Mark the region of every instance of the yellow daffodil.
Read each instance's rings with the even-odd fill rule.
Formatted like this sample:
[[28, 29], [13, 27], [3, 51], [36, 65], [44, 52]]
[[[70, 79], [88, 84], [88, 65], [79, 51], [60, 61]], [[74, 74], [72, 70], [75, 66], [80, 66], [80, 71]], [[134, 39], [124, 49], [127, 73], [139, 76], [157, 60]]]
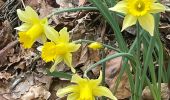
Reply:
[[19, 30], [19, 40], [23, 45], [24, 48], [31, 48], [31, 47], [35, 41], [39, 40], [37, 39], [42, 40], [40, 41], [44, 43], [46, 41], [46, 37], [44, 33], [44, 28], [45, 24], [47, 27], [47, 18], [40, 19], [38, 15], [31, 7], [27, 6], [25, 9], [25, 11], [20, 10], [22, 9], [17, 9], [17, 14], [20, 20], [24, 22], [21, 26], [14, 28], [17, 30]]
[[65, 96], [67, 93], [68, 95], [67, 100], [95, 100], [95, 96], [101, 97], [99, 96], [105, 96], [113, 100], [117, 100], [115, 96], [113, 96], [112, 92], [107, 88], [103, 86], [100, 86], [100, 84], [102, 80], [102, 75], [101, 73], [98, 79], [94, 79], [82, 78], [76, 74], [72, 76], [71, 82], [76, 84], [69, 86], [68, 86], [62, 89], [59, 89], [56, 94], [57, 96], [61, 98]]
[[73, 42], [69, 42], [69, 33], [67, 32], [67, 28], [64, 28], [60, 30], [60, 32], [55, 31], [53, 28], [49, 27], [45, 28], [46, 33], [50, 34], [54, 34], [49, 36], [48, 35], [49, 39], [53, 42], [47, 42], [43, 45], [42, 49], [42, 53], [41, 55], [42, 59], [46, 62], [53, 61], [55, 62], [53, 66], [52, 66], [50, 70], [52, 73], [55, 69], [56, 65], [62, 61], [63, 59], [64, 61], [65, 62], [67, 66], [71, 67], [72, 72], [76, 73], [75, 72], [75, 70], [72, 66], [72, 54], [70, 53], [77, 51], [79, 49], [80, 45], [81, 44], [76, 44]]
[[123, 0], [119, 2], [113, 7], [108, 9], [110, 9], [110, 10], [122, 13], [126, 15], [124, 19], [123, 24], [122, 31], [128, 27], [134, 25], [138, 21], [142, 28], [150, 33], [151, 36], [155, 35], [154, 34], [154, 18], [152, 14], [156, 13], [163, 12], [165, 11], [165, 7], [161, 4], [156, 2], [156, 0]]
[[95, 50], [103, 48], [103, 45], [101, 43], [97, 42], [94, 42], [89, 45], [87, 46], [90, 48]]

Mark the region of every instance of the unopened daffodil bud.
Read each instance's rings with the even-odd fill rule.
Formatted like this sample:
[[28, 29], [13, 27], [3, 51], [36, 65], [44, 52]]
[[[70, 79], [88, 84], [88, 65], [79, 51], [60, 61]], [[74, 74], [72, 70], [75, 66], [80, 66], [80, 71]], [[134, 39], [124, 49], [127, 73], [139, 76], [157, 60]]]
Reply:
[[98, 42], [94, 42], [89, 45], [87, 46], [90, 48], [94, 50], [95, 50], [103, 48], [103, 45], [100, 43]]

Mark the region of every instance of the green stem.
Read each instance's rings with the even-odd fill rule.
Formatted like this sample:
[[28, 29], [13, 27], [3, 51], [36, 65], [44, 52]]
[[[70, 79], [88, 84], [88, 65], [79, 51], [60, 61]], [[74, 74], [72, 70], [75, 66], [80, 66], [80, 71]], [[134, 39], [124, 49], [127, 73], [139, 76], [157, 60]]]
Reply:
[[150, 41], [148, 51], [147, 49], [146, 59], [144, 59], [144, 66], [142, 74], [141, 83], [141, 87], [139, 89], [139, 93], [142, 93], [142, 89], [146, 76], [146, 74], [149, 62], [150, 62], [150, 58], [152, 57], [152, 52], [154, 48], [155, 44], [155, 38], [153, 37], [152, 36]]
[[[161, 90], [161, 79], [163, 78], [163, 80], [165, 80], [164, 77], [163, 77], [162, 78], [163, 65], [163, 60], [164, 62], [163, 57], [163, 51], [164, 53], [162, 43], [160, 39], [160, 34], [158, 29], [159, 25], [160, 17], [159, 15], [161, 14], [156, 14], [155, 17], [155, 22], [156, 20], [155, 26], [156, 24], [155, 28], [156, 26], [155, 30], [156, 34], [155, 33], [157, 43], [158, 43], [159, 48], [158, 51], [158, 55], [159, 59], [158, 62], [159, 66], [158, 77], [158, 90]], [[158, 99], [161, 99], [161, 91], [158, 91]]]
[[146, 77], [146, 81], [149, 87], [151, 93], [154, 99], [155, 100], [160, 100], [162, 99], [158, 99], [156, 94], [155, 93], [154, 88], [151, 83], [149, 79], [147, 78], [149, 77]]
[[136, 27], [137, 25], [137, 38], [136, 36], [137, 40], [137, 43], [136, 48], [137, 46], [136, 52], [137, 50], [136, 57], [137, 60], [135, 61], [137, 62], [136, 66], [135, 77], [135, 86], [134, 93], [136, 93], [136, 95], [134, 95], [134, 100], [139, 100], [139, 98], [141, 98], [140, 94], [138, 90], [141, 85], [140, 84], [141, 71], [140, 62], [140, 32], [139, 34], [140, 28], [139, 23], [137, 23]]
[[[110, 13], [108, 9], [103, 3], [101, 0], [88, 0], [91, 2], [96, 5], [96, 6], [98, 9], [100, 11], [107, 21], [111, 26], [114, 31], [114, 33], [118, 43], [118, 45], [121, 51], [123, 51], [127, 52], [128, 50], [127, 46], [126, 45], [125, 40], [124, 40], [120, 30], [119, 25], [115, 17], [117, 16], [115, 16], [113, 17], [111, 13]], [[116, 15], [115, 13], [114, 15]]]
[[119, 53], [112, 55], [108, 56], [105, 58], [90, 66], [90, 67], [85, 70], [84, 75], [86, 77], [87, 77], [87, 73], [91, 70], [104, 62], [105, 62], [112, 59], [122, 56], [126, 57], [132, 60], [133, 62], [134, 58], [133, 60], [133, 55], [132, 55], [128, 53]]
[[[102, 65], [102, 84], [104, 87], [105, 83], [105, 72], [106, 66], [106, 62], [103, 62]], [[102, 54], [102, 59], [106, 58], [105, 57], [105, 51], [103, 49]]]
[[[74, 41], [74, 43], [81, 43], [83, 42], [88, 43], [92, 43], [97, 41], [86, 40], [82, 39]], [[102, 43], [103, 46], [109, 49], [113, 50], [117, 52], [123, 52], [109, 45], [105, 44]]]
[[65, 12], [72, 12], [86, 10], [99, 10], [95, 7], [77, 7], [75, 8], [66, 8], [62, 9], [64, 8], [58, 9], [57, 9], [47, 16], [49, 18], [54, 15], [57, 14]]
[[[102, 65], [102, 86], [105, 86], [105, 72], [106, 66], [106, 62], [103, 62]], [[102, 59], [106, 58], [105, 57], [105, 52], [106, 51], [102, 50]], [[107, 100], [106, 97], [102, 96], [102, 100]]]

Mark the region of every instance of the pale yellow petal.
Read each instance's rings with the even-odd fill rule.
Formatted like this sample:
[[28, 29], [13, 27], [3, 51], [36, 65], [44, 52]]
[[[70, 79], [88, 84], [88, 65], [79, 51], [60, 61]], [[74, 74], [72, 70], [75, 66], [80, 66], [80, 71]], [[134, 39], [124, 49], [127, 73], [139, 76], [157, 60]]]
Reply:
[[69, 42], [69, 33], [67, 32], [67, 28], [65, 27], [59, 31], [60, 37], [59, 35], [58, 42], [66, 42], [64, 43]]
[[114, 7], [108, 9], [110, 10], [122, 13], [127, 14], [127, 2], [125, 1], [121, 1], [117, 3]]
[[151, 2], [156, 2], [158, 0], [151, 0]]
[[72, 93], [68, 95], [67, 100], [78, 100], [79, 96], [79, 94], [77, 93]]
[[30, 6], [26, 6], [25, 8], [25, 12], [26, 10], [27, 14], [31, 14], [29, 15], [31, 16], [38, 19], [39, 17], [37, 13], [36, 14], [35, 10], [33, 10]]
[[154, 19], [153, 15], [149, 14], [147, 14], [138, 18], [139, 22], [139, 23], [142, 27], [143, 29], [149, 32], [152, 37], [154, 34]]
[[29, 18], [28, 16], [27, 18], [27, 14], [23, 11], [19, 9], [17, 9], [17, 14], [20, 20], [24, 22], [32, 24], [32, 22]]
[[72, 77], [71, 82], [79, 84], [80, 83], [84, 82], [86, 80], [82, 78], [78, 75], [76, 74], [75, 73]]
[[69, 52], [74, 52], [78, 50], [80, 48], [81, 44], [69, 43], [68, 48]]
[[75, 73], [77, 71], [73, 68], [72, 63], [72, 54], [70, 53], [66, 53], [63, 58], [64, 60], [64, 61], [68, 67], [70, 67], [72, 72]]
[[109, 98], [113, 100], [117, 100], [118, 99], [114, 96], [113, 95], [111, 91], [107, 88], [102, 86], [99, 86], [94, 89], [93, 90], [93, 95], [96, 96], [104, 96]]
[[24, 23], [20, 26], [13, 29], [15, 29], [21, 31], [26, 31], [30, 29], [32, 25], [27, 23]]
[[29, 6], [26, 6], [25, 11], [27, 15], [28, 18], [30, 18], [30, 20], [34, 23], [38, 22], [39, 20], [38, 14]]
[[67, 94], [75, 92], [78, 92], [78, 88], [79, 89], [77, 85], [70, 85], [72, 86], [68, 86], [64, 88], [58, 90], [56, 94], [57, 96], [61, 98], [62, 97], [63, 97]]
[[100, 75], [99, 75], [98, 79], [92, 79], [90, 80], [90, 84], [94, 87], [100, 85], [100, 84], [102, 81], [102, 71], [100, 71]]
[[123, 23], [122, 30], [120, 31], [122, 31], [130, 26], [134, 25], [134, 23], [135, 25], [137, 21], [137, 17], [130, 15], [126, 15], [128, 16], [125, 16]]
[[159, 3], [152, 3], [150, 7], [150, 13], [154, 13], [165, 12], [165, 8], [166, 10], [165, 6]]
[[46, 37], [50, 40], [56, 43], [56, 41], [59, 36], [59, 34], [54, 28], [47, 25], [45, 25], [44, 28]]
[[43, 44], [47, 42], [47, 38], [46, 38], [45, 34], [43, 34], [40, 36], [40, 41], [38, 42]]
[[63, 60], [62, 56], [57, 56], [53, 65], [50, 69], [50, 73], [51, 72], [55, 71], [57, 64], [58, 64]]

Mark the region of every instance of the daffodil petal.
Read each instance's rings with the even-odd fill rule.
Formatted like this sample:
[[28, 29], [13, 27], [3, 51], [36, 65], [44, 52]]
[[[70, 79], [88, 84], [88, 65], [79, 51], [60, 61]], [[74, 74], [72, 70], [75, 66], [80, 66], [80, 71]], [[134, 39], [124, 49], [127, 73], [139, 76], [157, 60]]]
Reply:
[[151, 0], [151, 2], [156, 2], [158, 0]]
[[50, 69], [50, 73], [51, 72], [55, 71], [57, 64], [58, 64], [63, 60], [62, 56], [57, 56], [53, 65]]
[[25, 12], [19, 9], [17, 9], [17, 14], [20, 20], [24, 22], [32, 24], [32, 21], [30, 20]]
[[30, 29], [32, 25], [27, 23], [24, 23], [20, 26], [13, 29], [15, 29], [21, 31], [26, 31]]
[[46, 43], [47, 42], [47, 38], [46, 38], [45, 34], [42, 34], [38, 40], [37, 41], [42, 44]]
[[56, 43], [56, 41], [59, 36], [59, 34], [54, 28], [47, 25], [44, 26], [46, 36], [48, 39]]
[[67, 94], [74, 92], [77, 92], [78, 90], [78, 86], [76, 85], [70, 85], [72, 86], [68, 86], [64, 88], [60, 89], [57, 91], [56, 95], [61, 98], [62, 97], [63, 97]]
[[96, 86], [100, 85], [100, 84], [102, 81], [102, 71], [100, 71], [100, 75], [99, 75], [98, 79], [91, 79], [90, 83], [91, 82], [90, 84]]
[[123, 26], [121, 31], [122, 31], [130, 26], [134, 25], [135, 23], [136, 25], [137, 19], [136, 17], [131, 15], [127, 15], [127, 17], [126, 15], [123, 22]]
[[68, 95], [67, 100], [77, 100], [79, 97], [80, 96], [76, 93], [72, 93]]
[[22, 44], [24, 48], [31, 48], [31, 47], [33, 44], [35, 40], [34, 40], [30, 37], [31, 36], [25, 33], [27, 32], [19, 32], [19, 40], [21, 44]]
[[93, 94], [96, 96], [104, 96], [109, 98], [113, 100], [117, 100], [118, 99], [114, 96], [113, 95], [111, 91], [107, 88], [102, 86], [99, 86], [94, 89], [93, 90]]
[[77, 71], [73, 68], [72, 63], [72, 54], [70, 53], [66, 53], [64, 56], [64, 61], [68, 67], [70, 67], [72, 72], [75, 73]]
[[125, 1], [121, 1], [117, 3], [114, 7], [108, 9], [110, 10], [122, 13], [127, 14], [127, 2], [124, 0]]
[[142, 27], [143, 29], [149, 32], [152, 37], [154, 34], [154, 19], [153, 15], [149, 14], [147, 14], [138, 18], [139, 22], [139, 23]]
[[25, 11], [27, 15], [26, 15], [29, 19], [30, 17], [30, 20], [34, 23], [36, 23], [39, 19], [38, 15], [30, 6], [26, 6]]
[[165, 8], [166, 10], [165, 6], [159, 3], [152, 3], [152, 5], [150, 7], [150, 13], [154, 13], [165, 12]]
[[81, 44], [69, 43], [68, 48], [69, 48], [69, 52], [74, 52], [78, 50], [80, 48]]
[[69, 42], [69, 33], [67, 32], [67, 28], [65, 27], [59, 31], [60, 37], [59, 35], [58, 42], [65, 42], [65, 43]]
[[77, 84], [81, 83], [85, 81], [85, 79], [81, 78], [79, 75], [75, 74], [72, 76], [71, 82], [73, 83], [77, 83]]

